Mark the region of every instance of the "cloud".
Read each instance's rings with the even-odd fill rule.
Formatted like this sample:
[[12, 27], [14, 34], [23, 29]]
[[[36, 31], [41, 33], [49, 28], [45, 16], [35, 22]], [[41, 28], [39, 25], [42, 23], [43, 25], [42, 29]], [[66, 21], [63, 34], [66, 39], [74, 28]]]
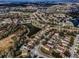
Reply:
[[50, 1], [61, 2], [75, 2], [73, 1], [78, 2], [79, 2], [79, 0], [0, 0], [1, 3], [1, 1], [4, 2], [17, 2], [15, 1], [20, 2], [32, 2], [43, 1], [43, 2], [46, 1]]

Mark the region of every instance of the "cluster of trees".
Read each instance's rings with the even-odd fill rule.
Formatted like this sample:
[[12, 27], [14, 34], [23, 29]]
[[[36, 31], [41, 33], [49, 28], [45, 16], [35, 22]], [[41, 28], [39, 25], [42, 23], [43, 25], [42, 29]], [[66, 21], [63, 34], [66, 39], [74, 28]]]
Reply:
[[8, 36], [13, 33], [19, 29], [19, 26], [14, 25], [16, 26], [10, 25], [9, 30], [8, 28], [5, 32], [4, 31], [0, 37], [0, 40]]
[[52, 56], [54, 56], [56, 58], [62, 58], [62, 56], [60, 55], [61, 54], [54, 51], [52, 52]]
[[59, 32], [59, 35], [63, 37], [64, 36], [64, 32]]
[[69, 51], [70, 50], [68, 50], [64, 52], [64, 55], [68, 57], [72, 56], [71, 55]]
[[73, 46], [74, 42], [74, 40], [75, 40], [73, 36], [70, 38], [69, 46]]

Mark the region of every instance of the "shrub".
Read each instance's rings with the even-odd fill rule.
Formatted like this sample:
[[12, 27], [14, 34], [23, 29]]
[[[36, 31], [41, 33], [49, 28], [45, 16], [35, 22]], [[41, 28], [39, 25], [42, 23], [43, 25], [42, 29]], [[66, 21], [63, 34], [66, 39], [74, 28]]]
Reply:
[[52, 56], [56, 57], [57, 58], [61, 58], [63, 57], [59, 54], [61, 53], [58, 53], [53, 50], [52, 52]]
[[71, 37], [70, 39], [69, 46], [73, 46], [74, 42], [74, 37]]
[[66, 51], [64, 52], [65, 56], [70, 57], [71, 55], [69, 51]]

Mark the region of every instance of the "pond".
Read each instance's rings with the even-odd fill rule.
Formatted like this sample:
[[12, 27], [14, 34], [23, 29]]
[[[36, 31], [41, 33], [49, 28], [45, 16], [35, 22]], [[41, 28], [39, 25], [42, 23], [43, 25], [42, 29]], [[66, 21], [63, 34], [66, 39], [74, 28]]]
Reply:
[[25, 25], [29, 28], [30, 32], [27, 36], [31, 37], [31, 36], [35, 34], [39, 31], [41, 30], [41, 29], [34, 26], [30, 23]]

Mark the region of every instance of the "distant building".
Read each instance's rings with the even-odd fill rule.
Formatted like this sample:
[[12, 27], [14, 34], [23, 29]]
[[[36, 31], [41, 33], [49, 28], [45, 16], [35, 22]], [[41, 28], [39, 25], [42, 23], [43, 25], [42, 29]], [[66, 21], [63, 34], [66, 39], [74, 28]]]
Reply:
[[10, 9], [8, 8], [0, 8], [0, 14], [8, 13]]

